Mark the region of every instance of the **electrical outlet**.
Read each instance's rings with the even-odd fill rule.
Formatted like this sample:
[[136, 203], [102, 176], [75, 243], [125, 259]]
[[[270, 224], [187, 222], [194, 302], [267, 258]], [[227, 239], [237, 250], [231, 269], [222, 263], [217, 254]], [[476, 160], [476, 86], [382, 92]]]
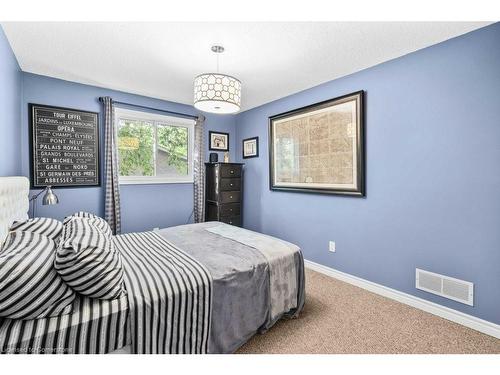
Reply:
[[332, 252], [336, 252], [336, 248], [335, 243], [334, 241], [329, 241], [329, 251]]

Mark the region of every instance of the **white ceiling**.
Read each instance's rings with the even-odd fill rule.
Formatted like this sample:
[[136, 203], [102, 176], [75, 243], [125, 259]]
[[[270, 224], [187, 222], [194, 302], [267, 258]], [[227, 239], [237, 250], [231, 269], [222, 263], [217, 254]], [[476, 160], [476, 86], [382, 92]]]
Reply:
[[216, 58], [209, 48], [214, 44], [222, 44], [227, 51], [220, 58], [220, 71], [238, 77], [243, 83], [242, 109], [246, 110], [322, 83], [360, 70], [465, 33], [488, 24], [484, 22], [395, 22], [263, 23], [114, 23], [79, 22], [65, 23], [10, 22], [2, 24], [23, 71], [154, 97], [192, 105], [193, 79], [198, 74], [216, 70]]

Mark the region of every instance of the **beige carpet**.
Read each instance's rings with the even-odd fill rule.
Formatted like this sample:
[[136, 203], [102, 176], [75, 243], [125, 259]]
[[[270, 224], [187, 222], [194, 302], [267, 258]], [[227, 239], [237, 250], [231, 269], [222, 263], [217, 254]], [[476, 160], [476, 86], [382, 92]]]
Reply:
[[424, 353], [500, 353], [500, 340], [422, 311], [375, 294], [310, 270], [306, 270], [306, 304], [304, 310], [299, 318], [279, 321], [273, 328], [263, 335], [256, 335], [236, 353]]

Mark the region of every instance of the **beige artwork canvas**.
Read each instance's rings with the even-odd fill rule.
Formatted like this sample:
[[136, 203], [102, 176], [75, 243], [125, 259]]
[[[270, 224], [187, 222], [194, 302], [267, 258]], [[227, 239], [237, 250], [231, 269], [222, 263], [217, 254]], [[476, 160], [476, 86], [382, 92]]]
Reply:
[[254, 155], [256, 152], [256, 147], [255, 142], [246, 142], [245, 145], [245, 154], [248, 155]]
[[350, 95], [286, 114], [271, 117], [271, 143], [272, 151], [271, 170], [272, 188], [288, 190], [308, 190], [321, 192], [362, 195], [363, 154], [362, 125], [362, 92]]

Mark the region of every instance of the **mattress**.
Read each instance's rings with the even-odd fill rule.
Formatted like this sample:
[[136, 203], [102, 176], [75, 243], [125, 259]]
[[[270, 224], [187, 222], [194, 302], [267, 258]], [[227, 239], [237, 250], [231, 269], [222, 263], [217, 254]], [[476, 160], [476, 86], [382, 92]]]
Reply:
[[269, 265], [265, 256], [257, 249], [231, 239], [226, 238], [206, 230], [221, 225], [227, 225], [217, 222], [208, 222], [167, 228], [159, 231], [160, 234], [204, 265], [211, 273], [213, 280], [213, 295], [211, 328], [209, 339], [209, 353], [231, 353], [235, 351], [257, 333], [262, 333], [266, 331], [279, 319], [285, 317], [290, 318], [298, 316], [304, 305], [305, 297], [304, 263], [301, 251], [290, 252], [296, 266], [297, 284], [297, 307], [286, 311], [273, 318], [271, 314], [270, 279]]
[[129, 311], [128, 306], [128, 297], [125, 295], [118, 299], [112, 300], [101, 300], [78, 296], [73, 305], [73, 312], [66, 315], [44, 319], [24, 320], [0, 319], [0, 353], [9, 354], [68, 354], [91, 353], [107, 353], [125, 346], [130, 343], [128, 324]]
[[[222, 224], [213, 222], [174, 227], [163, 229], [156, 233], [201, 264], [209, 271], [213, 284], [210, 326], [208, 338], [208, 353], [232, 353], [255, 334], [265, 332], [280, 318], [298, 316], [304, 304], [304, 265], [301, 251], [291, 252], [296, 269], [296, 306], [277, 315], [271, 313], [270, 280], [269, 264], [265, 256], [255, 248], [211, 232], [206, 229]], [[95, 353], [130, 352], [131, 337], [129, 299], [135, 297], [130, 295], [134, 290], [118, 300], [104, 301], [80, 297], [75, 302], [72, 314], [54, 318], [23, 321], [6, 319], [0, 320], [0, 353]]]

